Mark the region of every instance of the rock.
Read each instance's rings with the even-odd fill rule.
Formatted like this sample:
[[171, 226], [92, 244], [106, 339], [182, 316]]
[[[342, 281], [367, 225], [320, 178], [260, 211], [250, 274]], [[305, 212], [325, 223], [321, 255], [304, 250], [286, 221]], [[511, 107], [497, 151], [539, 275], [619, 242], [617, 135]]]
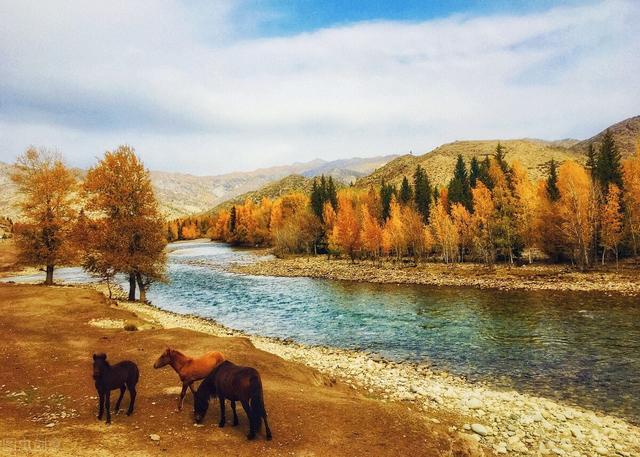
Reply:
[[609, 453], [609, 451], [605, 448], [606, 447], [600, 446], [595, 449], [595, 452], [600, 455], [608, 455]]
[[464, 430], [471, 430], [471, 428], [470, 424], [464, 424], [463, 427]]
[[576, 439], [581, 441], [584, 439], [584, 435], [581, 430], [577, 427], [571, 427], [570, 429], [571, 433]]
[[468, 400], [467, 405], [469, 409], [480, 409], [482, 406], [482, 402], [477, 398], [470, 398], [472, 399]]
[[471, 430], [475, 433], [481, 436], [487, 436], [489, 432], [486, 427], [480, 424], [476, 423], [472, 424], [471, 425]]
[[47, 428], [51, 428], [55, 426], [57, 424], [53, 423], [49, 423], [44, 426]]
[[506, 445], [503, 443], [499, 443], [494, 449], [497, 454], [507, 454], [507, 452]]
[[149, 437], [151, 440], [152, 441], [156, 442], [160, 441], [160, 436], [157, 434], [150, 434]]

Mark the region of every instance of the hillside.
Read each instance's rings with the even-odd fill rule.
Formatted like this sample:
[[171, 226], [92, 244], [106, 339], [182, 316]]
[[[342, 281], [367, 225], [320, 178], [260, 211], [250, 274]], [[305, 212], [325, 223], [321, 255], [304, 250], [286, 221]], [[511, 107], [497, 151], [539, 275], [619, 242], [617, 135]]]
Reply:
[[[619, 151], [623, 157], [633, 155], [640, 140], [640, 116], [636, 116], [614, 124], [608, 128], [612, 133]], [[605, 129], [596, 135], [586, 140], [579, 142], [571, 148], [581, 153], [585, 153], [590, 144], [594, 144], [597, 150], [601, 142], [602, 137], [607, 129]]]
[[[220, 203], [251, 192], [290, 175], [318, 176], [323, 174], [332, 176], [337, 182], [349, 183], [385, 164], [396, 156], [383, 156], [385, 157], [356, 158], [328, 161], [318, 159], [308, 162], [259, 169], [247, 172], [237, 172], [214, 176], [196, 176], [188, 174], [157, 171], [150, 172], [153, 185], [160, 204], [161, 210], [169, 219], [203, 212]], [[15, 205], [18, 199], [15, 187], [9, 177], [12, 165], [0, 162], [0, 187], [2, 191], [0, 202], [0, 215], [17, 219], [20, 215]], [[80, 177], [84, 176], [87, 170], [77, 170]], [[271, 192], [277, 195], [277, 191], [272, 189]]]
[[[275, 182], [270, 183], [257, 190], [245, 193], [222, 203], [211, 209], [209, 212], [214, 213], [223, 209], [228, 209], [235, 205], [243, 204], [249, 198], [257, 204], [265, 197], [272, 199], [294, 192], [310, 193], [313, 181], [313, 178], [308, 178], [301, 175], [290, 175]], [[342, 186], [338, 183], [337, 187]]]
[[555, 142], [532, 139], [514, 140], [457, 141], [440, 146], [425, 154], [417, 156], [411, 155], [405, 155], [397, 158], [380, 168], [370, 175], [359, 179], [356, 183], [356, 187], [367, 187], [371, 185], [378, 185], [383, 180], [397, 185], [401, 183], [403, 176], [411, 177], [417, 165], [421, 165], [427, 172], [433, 184], [439, 186], [445, 185], [451, 177], [457, 157], [460, 153], [468, 164], [472, 157], [483, 159], [485, 155], [493, 153], [499, 141], [506, 149], [508, 162], [519, 160], [527, 170], [532, 178], [537, 179], [544, 175], [544, 164], [553, 158], [561, 162], [568, 159], [583, 161], [583, 155], [578, 151], [563, 146], [572, 145], [576, 141], [566, 140]]

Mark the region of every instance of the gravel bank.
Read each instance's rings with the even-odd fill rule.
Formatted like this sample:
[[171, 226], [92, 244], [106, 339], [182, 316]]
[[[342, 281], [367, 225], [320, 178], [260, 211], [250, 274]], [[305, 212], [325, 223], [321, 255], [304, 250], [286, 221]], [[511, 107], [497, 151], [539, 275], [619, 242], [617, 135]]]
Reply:
[[555, 265], [526, 265], [519, 267], [509, 267], [502, 265], [497, 265], [492, 269], [476, 264], [457, 264], [447, 265], [436, 263], [421, 264], [417, 266], [410, 266], [389, 261], [385, 261], [380, 265], [367, 261], [352, 263], [344, 259], [328, 260], [323, 255], [314, 257], [295, 257], [282, 259], [258, 258], [256, 262], [249, 264], [233, 265], [230, 270], [236, 273], [265, 276], [305, 277], [378, 283], [418, 284], [440, 286], [471, 287], [505, 290], [519, 289], [524, 290], [552, 290], [608, 292], [634, 296], [640, 295], [640, 269], [629, 266], [618, 271], [591, 271], [582, 273], [568, 267]]

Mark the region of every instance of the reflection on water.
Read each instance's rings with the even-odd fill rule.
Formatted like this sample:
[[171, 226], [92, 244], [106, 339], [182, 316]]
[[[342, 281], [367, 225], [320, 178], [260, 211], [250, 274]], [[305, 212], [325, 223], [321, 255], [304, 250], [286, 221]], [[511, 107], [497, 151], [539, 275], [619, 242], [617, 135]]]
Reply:
[[[499, 387], [514, 388], [621, 415], [640, 422], [640, 306], [638, 298], [610, 297], [602, 294], [479, 290], [468, 288], [438, 288], [404, 285], [379, 285], [309, 279], [242, 276], [225, 272], [223, 266], [231, 262], [247, 262], [253, 259], [252, 254], [231, 249], [221, 244], [195, 242], [171, 245], [169, 271], [170, 283], [154, 286], [148, 295], [154, 304], [164, 309], [210, 317], [227, 326], [266, 336], [288, 337], [300, 342], [361, 349], [398, 360], [425, 361], [435, 367], [478, 380], [486, 380]], [[84, 281], [88, 278], [77, 269], [60, 269], [57, 280]]]

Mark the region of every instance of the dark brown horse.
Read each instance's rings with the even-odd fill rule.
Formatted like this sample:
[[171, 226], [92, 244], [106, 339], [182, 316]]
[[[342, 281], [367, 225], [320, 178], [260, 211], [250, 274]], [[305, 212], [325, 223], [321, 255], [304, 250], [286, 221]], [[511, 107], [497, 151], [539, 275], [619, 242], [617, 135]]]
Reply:
[[247, 436], [250, 440], [254, 438], [264, 420], [267, 441], [272, 439], [272, 435], [268, 423], [263, 397], [263, 390], [260, 375], [256, 369], [249, 367], [238, 366], [226, 360], [219, 365], [204, 379], [195, 393], [194, 410], [196, 423], [201, 423], [207, 411], [210, 397], [217, 396], [220, 402], [221, 413], [219, 427], [224, 427], [226, 421], [225, 414], [225, 398], [230, 400], [234, 418], [233, 426], [239, 424], [235, 406], [235, 401], [240, 401], [249, 419], [249, 432]]
[[106, 406], [106, 423], [111, 424], [110, 403], [110, 394], [111, 390], [120, 389], [120, 395], [115, 405], [115, 410], [117, 414], [126, 389], [128, 388], [130, 395], [130, 403], [126, 415], [131, 415], [134, 409], [136, 394], [136, 385], [139, 379], [139, 371], [137, 365], [130, 361], [123, 361], [111, 366], [107, 360], [107, 356], [103, 353], [93, 354], [93, 376], [99, 397], [99, 412], [97, 418], [101, 421]]

